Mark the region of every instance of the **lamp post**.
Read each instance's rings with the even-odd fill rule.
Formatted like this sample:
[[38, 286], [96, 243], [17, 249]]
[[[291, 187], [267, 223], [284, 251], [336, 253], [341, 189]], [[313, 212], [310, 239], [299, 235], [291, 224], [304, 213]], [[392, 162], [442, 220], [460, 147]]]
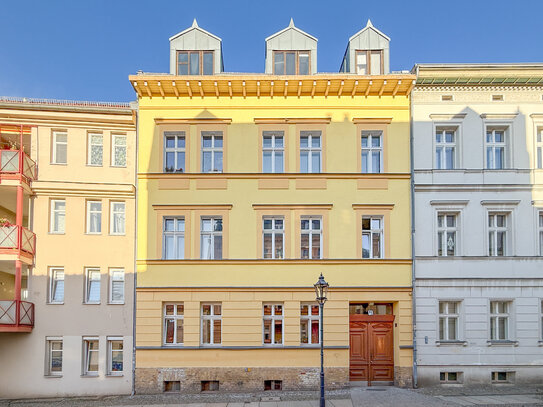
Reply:
[[323, 340], [323, 310], [324, 304], [327, 299], [327, 294], [329, 286], [321, 273], [321, 274], [318, 280], [314, 285], [315, 290], [316, 294], [316, 300], [319, 304], [320, 316], [320, 352], [321, 360], [320, 383], [320, 407], [325, 407], [324, 386], [324, 363]]

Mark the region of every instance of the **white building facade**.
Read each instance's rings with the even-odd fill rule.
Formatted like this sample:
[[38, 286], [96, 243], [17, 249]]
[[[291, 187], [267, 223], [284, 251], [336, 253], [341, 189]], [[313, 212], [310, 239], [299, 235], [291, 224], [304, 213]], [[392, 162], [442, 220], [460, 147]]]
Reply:
[[514, 383], [541, 384], [543, 374], [543, 65], [416, 65], [418, 80], [412, 95], [412, 118], [415, 226], [415, 277], [417, 368], [419, 385], [458, 384], [468, 385]]

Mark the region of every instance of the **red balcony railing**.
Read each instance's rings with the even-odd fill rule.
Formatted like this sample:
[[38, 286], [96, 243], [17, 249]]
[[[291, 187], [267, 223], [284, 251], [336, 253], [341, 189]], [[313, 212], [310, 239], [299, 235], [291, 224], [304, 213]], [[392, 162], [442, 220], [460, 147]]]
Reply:
[[27, 332], [31, 331], [34, 325], [34, 304], [26, 301], [16, 300], [0, 300], [0, 332]]
[[[0, 150], [0, 175], [9, 174], [17, 175], [18, 174], [22, 175], [29, 180], [35, 180], [37, 173], [36, 163], [25, 153], [18, 150]], [[20, 154], [22, 154], [22, 160], [20, 160]]]
[[20, 250], [29, 254], [34, 255], [35, 253], [36, 237], [33, 232], [24, 227], [15, 225], [5, 225], [0, 227], [0, 250], [4, 251], [10, 249]]

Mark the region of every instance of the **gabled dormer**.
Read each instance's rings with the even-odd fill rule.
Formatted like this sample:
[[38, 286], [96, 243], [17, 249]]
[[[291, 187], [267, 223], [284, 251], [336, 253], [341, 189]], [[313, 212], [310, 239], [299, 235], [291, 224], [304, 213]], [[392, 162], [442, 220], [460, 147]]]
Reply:
[[203, 29], [198, 26], [196, 19], [194, 19], [192, 26], [170, 38], [170, 73], [174, 75], [211, 75], [223, 72], [222, 43], [222, 39]]
[[317, 39], [309, 34], [295, 27], [293, 20], [291, 19], [289, 26], [282, 30], [266, 38], [266, 56], [265, 71], [268, 74], [283, 75], [307, 75], [317, 73]]
[[340, 70], [340, 72], [352, 73], [362, 75], [379, 75], [390, 73], [389, 53], [389, 46], [390, 38], [373, 26], [370, 19], [368, 21], [366, 27], [352, 36], [349, 41]]

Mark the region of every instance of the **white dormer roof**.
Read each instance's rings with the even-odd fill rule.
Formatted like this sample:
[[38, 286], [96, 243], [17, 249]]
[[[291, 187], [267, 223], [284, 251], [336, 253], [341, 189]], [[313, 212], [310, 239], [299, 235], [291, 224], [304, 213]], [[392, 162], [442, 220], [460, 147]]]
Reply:
[[265, 39], [265, 41], [268, 41], [273, 38], [291, 29], [296, 31], [302, 34], [315, 41], [318, 41], [318, 39], [311, 35], [298, 28], [294, 25], [293, 19], [291, 18], [289, 25], [285, 28], [274, 34], [273, 34]]
[[373, 25], [370, 19], [368, 19], [366, 27], [365, 27], [361, 30], [349, 38], [349, 41], [351, 41], [362, 33], [367, 30], [372, 30], [383, 37], [389, 41], [390, 41], [390, 37], [389, 37], [379, 30], [373, 26]]
[[215, 35], [205, 30], [198, 26], [198, 24], [196, 18], [193, 21], [192, 26], [180, 32], [169, 38], [169, 42], [193, 30], [198, 30], [203, 33], [212, 37], [222, 42], [222, 39]]

